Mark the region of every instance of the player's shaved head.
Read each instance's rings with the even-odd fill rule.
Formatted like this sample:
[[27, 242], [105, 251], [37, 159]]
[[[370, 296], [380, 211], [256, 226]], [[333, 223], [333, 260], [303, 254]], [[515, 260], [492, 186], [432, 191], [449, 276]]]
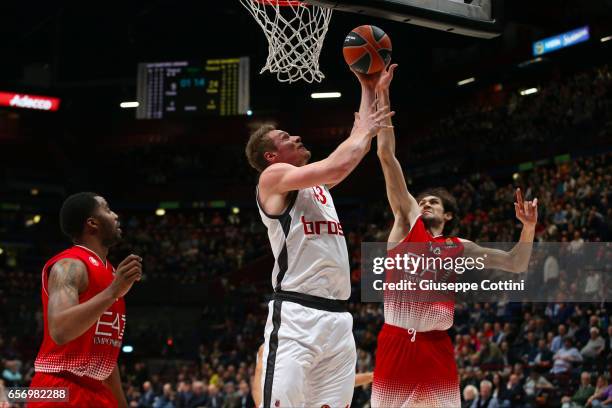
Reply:
[[99, 194], [91, 192], [81, 192], [72, 195], [67, 198], [62, 205], [60, 212], [60, 226], [63, 233], [73, 241], [82, 235], [87, 219], [92, 216], [99, 205], [97, 198]]

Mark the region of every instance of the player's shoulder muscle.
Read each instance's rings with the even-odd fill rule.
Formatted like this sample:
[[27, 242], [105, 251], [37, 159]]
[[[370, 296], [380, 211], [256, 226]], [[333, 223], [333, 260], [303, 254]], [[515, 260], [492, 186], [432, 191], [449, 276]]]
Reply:
[[87, 288], [88, 282], [87, 267], [81, 260], [74, 258], [63, 258], [56, 262], [51, 268], [49, 272], [49, 279], [48, 284], [49, 290], [51, 293], [54, 289], [63, 287], [70, 286], [82, 291]]

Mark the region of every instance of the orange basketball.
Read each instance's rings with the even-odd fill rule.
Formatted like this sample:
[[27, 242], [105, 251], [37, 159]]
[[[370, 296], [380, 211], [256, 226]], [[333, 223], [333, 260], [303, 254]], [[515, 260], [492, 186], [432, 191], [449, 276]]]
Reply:
[[364, 25], [355, 28], [347, 35], [344, 41], [343, 52], [344, 58], [347, 64], [355, 71], [366, 74], [372, 74], [380, 71], [390, 62], [392, 47], [390, 37], [381, 29], [372, 25]]

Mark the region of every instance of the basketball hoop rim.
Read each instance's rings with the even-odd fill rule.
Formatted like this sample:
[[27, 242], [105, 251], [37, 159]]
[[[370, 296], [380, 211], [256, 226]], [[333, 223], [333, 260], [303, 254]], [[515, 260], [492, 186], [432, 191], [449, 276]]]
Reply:
[[307, 4], [302, 1], [292, 0], [252, 0], [263, 5], [270, 6], [275, 6], [277, 5], [283, 7], [305, 5]]

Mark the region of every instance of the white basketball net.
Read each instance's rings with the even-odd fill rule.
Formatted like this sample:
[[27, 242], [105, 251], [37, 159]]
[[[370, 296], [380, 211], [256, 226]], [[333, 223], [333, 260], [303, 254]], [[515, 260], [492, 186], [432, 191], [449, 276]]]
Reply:
[[301, 79], [310, 83], [319, 82], [325, 77], [319, 68], [319, 58], [325, 36], [327, 32], [332, 13], [331, 9], [310, 5], [295, 1], [289, 2], [281, 2], [273, 0], [239, 0], [249, 11], [263, 30], [269, 44], [267, 61], [260, 73], [267, 71], [275, 73], [279, 81], [292, 83]]

